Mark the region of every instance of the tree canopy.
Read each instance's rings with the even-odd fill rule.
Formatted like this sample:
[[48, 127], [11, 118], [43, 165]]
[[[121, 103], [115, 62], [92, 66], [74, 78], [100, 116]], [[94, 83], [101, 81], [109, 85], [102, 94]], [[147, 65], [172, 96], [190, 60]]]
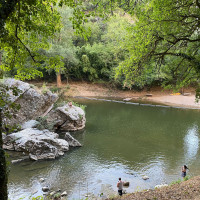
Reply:
[[[81, 29], [81, 24], [84, 19], [84, 15], [77, 6], [83, 1], [74, 2], [73, 0], [47, 0], [43, 1], [37, 0], [24, 0], [26, 1], [17, 0], [11, 1], [1, 1], [0, 6], [0, 56], [2, 61], [3, 61], [0, 65], [2, 71], [8, 71], [15, 68], [17, 72], [17, 77], [27, 79], [35, 78], [37, 76], [42, 76], [42, 74], [37, 68], [43, 61], [47, 62], [46, 68], [51, 69], [58, 71], [62, 68], [62, 65], [59, 58], [55, 56], [49, 57], [40, 54], [38, 50], [42, 49], [46, 50], [50, 48], [51, 44], [50, 44], [49, 40], [54, 38], [61, 29], [61, 16], [57, 8], [65, 4], [69, 6], [74, 8], [74, 16], [73, 21], [74, 27], [79, 28], [79, 32]], [[31, 64], [27, 65], [28, 61]]]
[[172, 85], [178, 88], [189, 84], [193, 81], [199, 79], [200, 75], [200, 47], [200, 2], [197, 0], [147, 0], [135, 7], [134, 12], [130, 12], [131, 14], [136, 16], [137, 20], [133, 26], [129, 28], [129, 35], [126, 39], [125, 45], [129, 52], [129, 56], [125, 61], [121, 63], [117, 70], [117, 76], [124, 76], [127, 85], [131, 85], [138, 81], [141, 85], [149, 77], [156, 72], [157, 76], [164, 79], [164, 84], [169, 86], [168, 84]]

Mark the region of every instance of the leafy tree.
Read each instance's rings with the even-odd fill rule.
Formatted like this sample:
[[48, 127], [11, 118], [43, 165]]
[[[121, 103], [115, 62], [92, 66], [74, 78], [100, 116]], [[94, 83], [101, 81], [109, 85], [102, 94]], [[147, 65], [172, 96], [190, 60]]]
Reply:
[[129, 52], [129, 58], [122, 62], [118, 68], [116, 75], [118, 77], [124, 76], [127, 86], [136, 83], [142, 84], [145, 77], [156, 72], [159, 77], [160, 72], [165, 74], [164, 78], [165, 78], [164, 84], [171, 85], [174, 85], [176, 89], [189, 84], [193, 81], [199, 79], [200, 61], [199, 51], [200, 43], [199, 25], [200, 23], [200, 4], [199, 0], [167, 0], [169, 1], [161, 0], [147, 0], [141, 4], [137, 4], [134, 11], [130, 11], [131, 14], [136, 16], [137, 18], [135, 25], [129, 28], [129, 34], [125, 43]]
[[[127, 34], [126, 28], [130, 25], [127, 19], [119, 15], [117, 10], [114, 16], [113, 16], [108, 20], [104, 20], [98, 17], [94, 18], [90, 18], [90, 21], [84, 26], [90, 27], [91, 31], [91, 35], [89, 36], [87, 41], [84, 42], [84, 44], [78, 42], [79, 45], [82, 44], [81, 48], [77, 50], [77, 54], [80, 59], [80, 65], [79, 70], [82, 74], [82, 77], [93, 81], [98, 78], [106, 80], [110, 80], [113, 82], [115, 81], [113, 77], [114, 75], [114, 70], [118, 65], [121, 61], [125, 59], [127, 53], [125, 48], [122, 44], [122, 42], [125, 38]], [[78, 37], [75, 37], [76, 41], [80, 41]]]
[[[59, 14], [56, 10], [52, 8], [52, 4], [57, 2], [49, 0], [47, 1], [16, 1], [16, 3], [12, 13], [8, 16], [5, 22], [4, 29], [4, 33], [1, 37], [1, 50], [3, 50], [4, 63], [0, 66], [3, 71], [9, 70], [13, 68], [17, 68], [17, 78], [24, 78], [28, 79], [33, 78], [36, 76], [42, 76], [42, 73], [37, 70], [36, 68], [44, 58], [37, 52], [41, 48], [45, 49], [49, 48], [48, 39], [54, 36], [55, 32], [60, 30], [60, 18]], [[49, 63], [49, 68], [54, 67], [54, 63], [52, 59]], [[26, 67], [25, 63], [28, 61], [32, 64]]]
[[[58, 56], [56, 57], [60, 58], [60, 61], [62, 63], [58, 63], [59, 66], [63, 65], [57, 73], [57, 87], [61, 86], [61, 75], [62, 73], [67, 74], [70, 69], [73, 65], [78, 65], [78, 60], [76, 56], [76, 48], [73, 43], [72, 36], [73, 38], [74, 31], [72, 26], [72, 22], [70, 20], [73, 14], [73, 10], [69, 7], [63, 6], [64, 7], [58, 9], [59, 12], [62, 18], [61, 20], [62, 26], [60, 32], [56, 34], [54, 39], [50, 42], [51, 46], [50, 48], [47, 52], [47, 56], [52, 57]], [[51, 69], [48, 71], [52, 71]]]
[[[77, 5], [82, 2], [81, 0], [76, 2], [72, 0], [47, 0], [43, 1], [37, 0], [2, 0], [0, 3], [0, 59], [2, 61], [0, 67], [1, 71], [8, 71], [14, 68], [17, 70], [17, 78], [26, 79], [30, 79], [38, 76], [42, 76], [42, 73], [38, 70], [38, 66], [44, 61], [48, 63], [47, 68], [59, 71], [62, 66], [62, 63], [59, 56], [49, 57], [40, 54], [39, 49], [49, 49], [49, 39], [54, 37], [55, 33], [59, 31], [61, 27], [60, 18], [61, 18], [59, 13], [55, 7], [58, 3], [61, 7], [63, 3], [74, 8], [74, 14], [73, 21], [74, 27], [81, 31], [81, 24], [84, 19], [84, 15]], [[7, 199], [7, 184], [6, 167], [4, 151], [2, 148], [2, 118], [0, 114], [0, 162], [1, 169], [0, 192], [0, 199], [4, 200]], [[0, 99], [0, 112], [2, 109], [3, 100]], [[30, 61], [30, 66], [25, 64]], [[1, 93], [1, 98], [3, 97], [4, 93]]]

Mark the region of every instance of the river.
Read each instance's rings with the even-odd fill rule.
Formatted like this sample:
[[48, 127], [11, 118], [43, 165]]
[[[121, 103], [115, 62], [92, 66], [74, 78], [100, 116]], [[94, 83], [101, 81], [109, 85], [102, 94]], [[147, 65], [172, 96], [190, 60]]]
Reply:
[[[86, 105], [86, 128], [82, 131], [70, 133], [84, 145], [80, 148], [73, 148], [63, 156], [58, 159], [50, 161], [41, 161], [37, 162], [27, 161], [10, 165], [9, 182], [9, 199], [14, 200], [24, 197], [25, 200], [32, 196], [37, 196], [42, 194], [41, 187], [47, 185], [54, 190], [60, 189], [68, 192], [68, 199], [84, 199], [87, 192], [96, 196], [106, 192], [104, 188], [109, 188], [109, 190], [117, 191], [116, 185], [119, 177], [130, 182], [130, 186], [126, 190], [127, 192], [140, 191], [144, 189], [152, 188], [156, 185], [160, 184], [169, 183], [180, 178], [180, 170], [182, 165], [186, 164], [189, 168], [188, 176], [192, 176], [199, 175], [200, 167], [199, 134], [200, 119], [199, 114], [199, 110], [177, 109], [177, 108], [134, 105], [122, 103], [79, 99], [79, 103]], [[19, 154], [10, 152], [10, 160], [17, 158]], [[45, 183], [40, 183], [39, 178], [45, 178]], [[146, 181], [141, 178], [145, 175], [150, 178]]]

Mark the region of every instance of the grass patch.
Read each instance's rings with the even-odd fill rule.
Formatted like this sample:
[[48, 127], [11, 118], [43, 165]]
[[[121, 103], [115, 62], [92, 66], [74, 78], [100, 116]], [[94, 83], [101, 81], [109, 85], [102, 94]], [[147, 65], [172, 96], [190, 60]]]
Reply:
[[62, 88], [55, 87], [51, 87], [49, 90], [53, 93], [60, 93], [61, 89]]
[[79, 107], [83, 110], [85, 111], [85, 108], [88, 106], [80, 104], [79, 104], [75, 102], [72, 101], [72, 105]]
[[41, 117], [36, 118], [36, 121], [40, 122], [36, 125], [37, 130], [38, 129], [41, 130], [48, 129], [49, 131], [53, 131], [54, 129], [55, 122], [54, 124], [53, 122], [49, 123], [47, 121], [47, 117], [46, 116], [44, 117], [39, 116]]
[[177, 181], [173, 181], [170, 185], [179, 184], [184, 181], [186, 181], [190, 179], [190, 178], [191, 177], [187, 176], [182, 179], [178, 179]]

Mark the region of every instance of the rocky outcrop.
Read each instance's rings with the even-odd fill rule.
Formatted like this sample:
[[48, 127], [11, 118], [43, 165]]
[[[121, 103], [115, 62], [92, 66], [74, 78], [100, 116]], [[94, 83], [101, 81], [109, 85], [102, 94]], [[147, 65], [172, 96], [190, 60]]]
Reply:
[[43, 94], [39, 90], [32, 88], [31, 87], [28, 83], [25, 83], [21, 81], [13, 79], [5, 79], [4, 84], [10, 88], [13, 87], [17, 87], [20, 91], [17, 96], [13, 95], [11, 90], [9, 91], [8, 92], [10, 96], [10, 100], [15, 103], [20, 105], [20, 109], [16, 112], [10, 111], [12, 116], [12, 118], [11, 119], [5, 118], [5, 123], [10, 125], [21, 124], [29, 120], [31, 120], [43, 115], [47, 111], [51, 108], [53, 104], [57, 101], [58, 97], [55, 93], [54, 95], [51, 91], [48, 91]]
[[79, 141], [73, 138], [70, 134], [70, 133], [67, 132], [65, 135], [64, 139], [70, 144], [68, 145], [74, 147], [78, 147], [82, 146], [79, 142]]
[[58, 129], [66, 131], [74, 131], [84, 129], [86, 120], [84, 111], [79, 107], [73, 105], [69, 106], [67, 103], [65, 106], [56, 108], [57, 109], [52, 109], [54, 104], [57, 100], [58, 96], [49, 91], [45, 91], [43, 94], [39, 89], [32, 88], [30, 84], [18, 80], [12, 79], [4, 79], [4, 84], [10, 88], [17, 87], [20, 91], [17, 96], [13, 95], [12, 90], [9, 90], [8, 93], [10, 96], [10, 101], [20, 105], [20, 109], [17, 111], [10, 110], [10, 114], [13, 115], [11, 119], [4, 117], [5, 124], [12, 126], [17, 124], [22, 125], [23, 123], [22, 129], [23, 129], [30, 125], [34, 121], [30, 121], [29, 124], [25, 122], [30, 120], [34, 120], [39, 117], [43, 117], [47, 118], [47, 123], [55, 125], [54, 126], [55, 131]]
[[[51, 131], [60, 129], [61, 130], [72, 131], [79, 130], [84, 128], [86, 120], [84, 111], [80, 108], [71, 104], [66, 104], [65, 106], [56, 108], [54, 111], [53, 106], [56, 101], [57, 101], [58, 97], [57, 95], [52, 93], [49, 91], [42, 92], [38, 89], [34, 88], [29, 84], [18, 80], [12, 79], [6, 79], [3, 84], [7, 86], [4, 90], [9, 96], [9, 101], [20, 105], [20, 108], [17, 112], [9, 108], [10, 115], [13, 117], [9, 118], [5, 115], [3, 118], [5, 126], [4, 129], [7, 134], [10, 132], [8, 126], [19, 125], [21, 131], [7, 135], [3, 134], [4, 149], [24, 152], [24, 154], [28, 154], [30, 159], [34, 160], [49, 159], [53, 159], [64, 154], [64, 152], [69, 150], [69, 146], [77, 147], [82, 145], [68, 133], [66, 134], [65, 139], [59, 139], [57, 134]], [[13, 93], [13, 88], [19, 88], [17, 95]], [[11, 89], [7, 90], [7, 87]]]
[[43, 130], [43, 131], [32, 128], [29, 128], [6, 136], [3, 140], [4, 140], [4, 146], [3, 144], [4, 149], [24, 152], [29, 154], [30, 159], [34, 160], [49, 159], [54, 159], [59, 156], [64, 154], [64, 152], [69, 150], [69, 145], [67, 141], [62, 139], [58, 139], [58, 134], [51, 132], [47, 130]]
[[46, 117], [47, 117], [47, 122], [50, 123], [54, 123], [54, 128], [57, 129], [61, 130], [74, 131], [83, 129], [85, 126], [86, 119], [85, 118], [85, 114], [83, 110], [79, 107], [72, 105], [73, 106], [66, 105], [65, 106], [56, 108], [56, 109], [49, 112]]

